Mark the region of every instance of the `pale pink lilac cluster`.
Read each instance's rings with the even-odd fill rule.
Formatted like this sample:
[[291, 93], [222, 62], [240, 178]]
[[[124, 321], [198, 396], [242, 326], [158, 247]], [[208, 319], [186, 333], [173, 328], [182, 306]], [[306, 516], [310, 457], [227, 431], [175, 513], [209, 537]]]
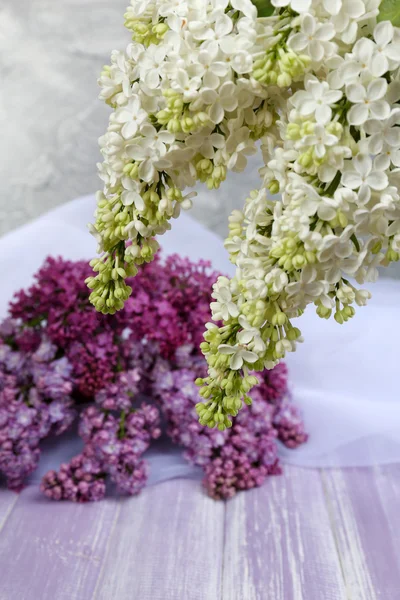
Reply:
[[280, 365], [262, 375], [261, 382], [252, 392], [253, 403], [243, 411], [230, 429], [223, 431], [209, 429], [199, 424], [195, 408], [200, 396], [194, 379], [205, 376], [206, 364], [198, 348], [201, 339], [204, 320], [208, 318], [212, 287], [215, 276], [207, 262], [194, 263], [174, 255], [162, 262], [159, 258], [146, 266], [132, 282], [133, 292], [124, 309], [112, 317], [97, 313], [90, 303], [84, 281], [88, 271], [86, 263], [49, 258], [36, 276], [36, 282], [29, 290], [19, 292], [10, 306], [10, 316], [0, 327], [0, 472], [6, 477], [9, 489], [20, 490], [39, 462], [41, 439], [68, 430], [78, 414], [82, 452], [57, 470], [48, 472], [42, 480], [41, 490], [50, 499], [80, 502], [99, 500], [105, 496], [108, 485], [114, 486], [118, 492], [130, 495], [138, 493], [146, 483], [149, 468], [144, 456], [152, 441], [161, 435], [161, 420], [165, 421], [167, 433], [174, 442], [183, 446], [186, 459], [204, 469], [207, 493], [216, 498], [230, 498], [236, 491], [261, 485], [267, 475], [280, 472], [277, 454], [277, 439], [293, 449], [307, 439], [302, 421], [288, 394], [286, 368]]

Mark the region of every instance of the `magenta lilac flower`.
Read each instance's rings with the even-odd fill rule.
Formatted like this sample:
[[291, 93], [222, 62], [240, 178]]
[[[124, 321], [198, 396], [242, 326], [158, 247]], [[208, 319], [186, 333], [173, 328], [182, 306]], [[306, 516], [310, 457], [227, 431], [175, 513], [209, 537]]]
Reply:
[[200, 396], [194, 380], [205, 375], [205, 362], [198, 348], [202, 339], [203, 325], [208, 316], [212, 285], [216, 277], [206, 262], [193, 263], [174, 255], [162, 262], [159, 258], [143, 268], [138, 276], [129, 282], [134, 290], [123, 310], [112, 316], [97, 313], [90, 303], [84, 280], [89, 273], [86, 263], [49, 258], [38, 272], [34, 286], [17, 294], [10, 306], [10, 317], [0, 325], [0, 469], [10, 489], [20, 490], [29, 475], [36, 469], [40, 455], [40, 443], [46, 437], [63, 433], [78, 419], [83, 448], [81, 453], [55, 471], [48, 472], [42, 480], [41, 490], [50, 499], [83, 502], [101, 500], [110, 484], [121, 494], [136, 495], [146, 483], [149, 468], [145, 454], [153, 440], [160, 436], [162, 421], [170, 438], [182, 447], [187, 460], [203, 469], [205, 474], [204, 485], [213, 498], [230, 498], [238, 491], [261, 485], [267, 476], [281, 472], [276, 449], [278, 440], [293, 449], [307, 439], [301, 418], [288, 393], [286, 366], [280, 365], [262, 374], [259, 385], [252, 392], [252, 404], [242, 411], [229, 429], [222, 431], [209, 429], [199, 424], [195, 408]]

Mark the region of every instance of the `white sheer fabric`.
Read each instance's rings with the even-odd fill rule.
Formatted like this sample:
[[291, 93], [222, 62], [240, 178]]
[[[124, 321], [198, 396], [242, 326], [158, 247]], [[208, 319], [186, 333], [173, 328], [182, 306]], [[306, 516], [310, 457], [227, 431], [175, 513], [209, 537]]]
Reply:
[[[358, 309], [356, 318], [341, 327], [332, 320], [325, 321], [318, 318], [312, 309], [307, 311], [300, 324], [305, 340], [296, 353], [288, 357], [291, 387], [294, 400], [302, 409], [310, 439], [303, 447], [293, 451], [281, 448], [280, 453], [283, 461], [309, 467], [366, 465], [400, 461], [400, 398], [397, 371], [399, 364], [396, 342], [400, 337], [400, 282], [383, 280], [369, 287], [374, 295], [368, 307]], [[59, 255], [71, 259], [91, 258], [95, 253], [96, 244], [87, 231], [85, 224], [91, 220], [95, 205], [94, 196], [88, 196], [73, 201], [26, 225], [0, 239], [0, 270], [2, 277], [0, 300], [0, 318], [6, 314], [8, 303], [15, 291], [28, 284], [47, 255]], [[211, 260], [215, 268], [225, 273], [232, 273], [222, 241], [184, 213], [173, 225], [173, 229], [160, 240], [165, 254], [177, 253], [195, 259], [203, 258]], [[149, 453], [151, 468], [150, 483], [178, 476], [199, 477], [199, 470], [185, 464], [180, 451], [162, 439]], [[49, 468], [56, 468], [62, 460], [67, 460], [80, 450], [80, 441], [73, 435], [46, 444], [40, 469], [35, 475], [35, 480]]]

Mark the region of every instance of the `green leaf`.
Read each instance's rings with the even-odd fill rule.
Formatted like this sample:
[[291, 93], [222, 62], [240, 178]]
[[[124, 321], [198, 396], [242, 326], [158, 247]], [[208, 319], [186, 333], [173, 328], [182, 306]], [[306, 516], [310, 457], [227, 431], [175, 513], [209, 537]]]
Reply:
[[379, 9], [378, 21], [390, 21], [394, 27], [395, 26], [400, 27], [400, 0], [382, 0]]
[[275, 9], [272, 5], [270, 0], [252, 0], [252, 3], [256, 6], [258, 13], [258, 17], [267, 17], [272, 15]]

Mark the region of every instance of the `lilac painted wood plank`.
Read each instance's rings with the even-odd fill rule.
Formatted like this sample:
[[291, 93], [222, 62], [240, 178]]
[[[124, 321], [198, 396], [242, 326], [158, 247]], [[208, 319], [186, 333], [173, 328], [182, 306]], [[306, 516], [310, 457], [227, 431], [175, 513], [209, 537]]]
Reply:
[[109, 542], [109, 550], [95, 594], [95, 600], [220, 600], [225, 503], [214, 501], [205, 495], [198, 481], [181, 479], [164, 482], [147, 488], [137, 497], [124, 502], [113, 534]]
[[16, 503], [19, 497], [16, 493], [10, 491], [2, 488], [0, 488], [0, 536], [2, 530]]
[[332, 517], [335, 524], [338, 547], [341, 555], [345, 579], [352, 600], [390, 600], [400, 598], [400, 465], [365, 468], [326, 471], [323, 476], [331, 504]]
[[70, 503], [54, 503], [41, 497], [37, 487], [32, 485], [22, 492], [14, 508], [5, 523], [0, 535], [0, 600], [89, 600], [92, 596], [105, 553], [107, 539], [114, 524], [120, 506], [116, 502], [106, 500], [92, 505], [78, 505]]
[[239, 495], [227, 504], [223, 588], [223, 600], [343, 600], [347, 598], [343, 578], [332, 532], [319, 471], [286, 466], [284, 476], [270, 478], [263, 487]]

